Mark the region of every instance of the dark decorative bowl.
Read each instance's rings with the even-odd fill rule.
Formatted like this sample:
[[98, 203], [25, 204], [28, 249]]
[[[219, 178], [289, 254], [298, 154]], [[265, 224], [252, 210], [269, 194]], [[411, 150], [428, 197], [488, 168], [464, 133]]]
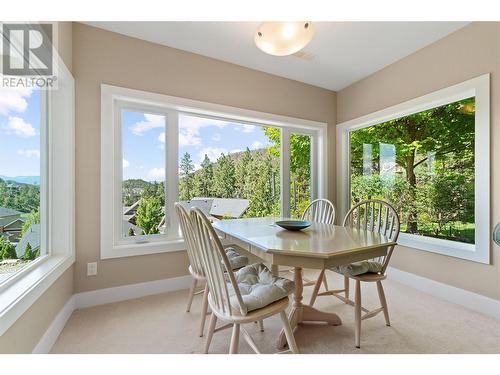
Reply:
[[306, 228], [310, 226], [312, 222], [301, 220], [285, 220], [283, 221], [277, 221], [276, 224], [277, 225], [287, 230], [296, 231], [298, 231]]

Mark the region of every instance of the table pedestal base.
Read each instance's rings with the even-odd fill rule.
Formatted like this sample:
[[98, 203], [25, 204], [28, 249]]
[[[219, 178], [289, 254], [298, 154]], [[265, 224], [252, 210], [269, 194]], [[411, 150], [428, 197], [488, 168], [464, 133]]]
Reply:
[[[289, 315], [289, 321], [293, 332], [297, 328], [299, 324], [310, 322], [322, 322], [336, 326], [342, 324], [340, 317], [337, 314], [324, 312], [316, 309], [311, 306], [302, 304], [303, 283], [302, 278], [302, 269], [297, 266], [294, 270], [294, 281], [295, 283], [294, 300], [293, 306]], [[277, 344], [279, 350], [288, 344], [287, 343], [284, 331], [283, 329], [280, 333]]]

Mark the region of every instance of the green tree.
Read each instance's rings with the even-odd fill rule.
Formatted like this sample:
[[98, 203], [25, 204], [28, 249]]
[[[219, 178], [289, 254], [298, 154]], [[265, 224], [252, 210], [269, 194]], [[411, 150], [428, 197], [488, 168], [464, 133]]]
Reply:
[[[418, 168], [428, 161], [431, 156], [436, 160], [444, 160], [451, 154], [460, 159], [473, 158], [474, 134], [474, 99], [471, 98], [421, 112], [355, 131], [351, 133], [351, 167], [357, 170], [359, 175], [363, 167], [363, 144], [373, 144], [373, 159], [378, 160], [380, 156], [380, 144], [390, 144], [395, 146], [396, 152], [396, 163], [404, 172], [408, 187], [409, 201], [406, 207], [407, 214], [406, 230], [410, 233], [418, 233], [418, 221], [417, 180]], [[373, 165], [376, 170], [377, 165]]]
[[223, 198], [234, 198], [236, 189], [235, 188], [236, 181], [235, 168], [234, 163], [230, 155], [221, 154], [221, 155], [217, 160], [217, 162], [214, 174], [214, 192], [216, 197]]
[[158, 227], [161, 221], [163, 216], [162, 207], [159, 197], [150, 197], [148, 198], [141, 198], [139, 205], [136, 212], [136, 216], [135, 220], [137, 225], [144, 231], [144, 234], [158, 234], [159, 232]]
[[22, 234], [24, 237], [24, 235], [32, 224], [40, 224], [40, 212], [38, 207], [35, 211], [31, 211], [28, 215], [25, 222], [23, 223], [22, 228]]
[[192, 160], [190, 154], [186, 152], [181, 159], [179, 167], [180, 169], [180, 184], [179, 191], [180, 189], [179, 196], [180, 200], [189, 200], [193, 197], [192, 192], [193, 194], [193, 176], [192, 174], [194, 170], [194, 165]]
[[196, 180], [197, 194], [203, 197], [211, 197], [213, 190], [213, 183], [214, 175], [213, 166], [210, 160], [206, 153], [201, 164], [201, 168], [196, 174]]
[[250, 175], [252, 159], [252, 153], [248, 146], [241, 156], [237, 161], [235, 165], [236, 193], [235, 193], [238, 198], [248, 199], [250, 194], [248, 187], [251, 183], [248, 177]]
[[133, 228], [129, 228], [128, 232], [128, 236], [131, 237], [131, 236], [135, 236], [135, 232], [134, 232]]
[[260, 217], [272, 215], [275, 204], [275, 194], [273, 184], [273, 174], [274, 170], [271, 155], [263, 155], [256, 152], [251, 164], [252, 168], [252, 172], [249, 176], [252, 183], [252, 189], [251, 194], [249, 197], [250, 201], [249, 206], [245, 214], [247, 217]]
[[2, 236], [0, 236], [0, 259], [4, 260], [7, 259], [17, 259], [17, 255], [14, 246], [9, 240]]
[[[290, 194], [291, 198], [290, 205], [292, 216], [300, 216], [310, 201], [310, 197], [311, 193], [310, 188], [311, 183], [310, 179], [311, 159], [311, 137], [308, 135], [294, 133], [290, 135]], [[264, 132], [273, 145], [268, 150], [269, 153], [279, 159], [280, 155], [281, 135], [280, 129], [271, 127], [265, 127]]]
[[23, 257], [24, 260], [31, 260], [35, 259], [35, 254], [32, 250], [31, 244], [29, 243], [27, 243]]

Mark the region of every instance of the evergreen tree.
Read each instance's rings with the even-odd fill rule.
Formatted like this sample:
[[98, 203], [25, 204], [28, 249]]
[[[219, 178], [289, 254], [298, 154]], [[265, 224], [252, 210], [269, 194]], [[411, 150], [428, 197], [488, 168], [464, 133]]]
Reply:
[[24, 254], [23, 259], [26, 260], [31, 260], [35, 259], [34, 252], [32, 252], [32, 248], [30, 243], [27, 243]]
[[237, 161], [235, 166], [236, 186], [236, 196], [239, 198], [248, 199], [250, 195], [249, 192], [248, 186], [251, 182], [249, 181], [248, 177], [251, 171], [252, 155], [251, 150], [247, 147], [242, 156]]
[[0, 235], [0, 259], [4, 260], [7, 259], [17, 259], [17, 256], [14, 245], [8, 240], [4, 237]]
[[250, 202], [249, 206], [245, 214], [248, 217], [261, 217], [271, 215], [273, 212], [275, 202], [273, 182], [273, 169], [272, 158], [269, 154], [262, 157], [254, 157], [252, 163], [252, 173], [250, 176], [250, 180], [252, 184], [251, 194], [249, 198]]
[[214, 174], [214, 192], [216, 197], [221, 198], [233, 198], [235, 195], [235, 187], [236, 182], [235, 169], [234, 163], [231, 157], [228, 155], [221, 154], [217, 161], [217, 163]]
[[204, 197], [210, 197], [213, 193], [213, 183], [214, 175], [213, 166], [210, 160], [206, 154], [205, 154], [204, 158], [201, 164], [201, 170], [197, 172], [196, 177], [196, 186], [197, 192], [196, 190], [197, 195]]
[[192, 173], [194, 170], [194, 165], [192, 160], [190, 154], [186, 152], [181, 159], [179, 167], [180, 169], [180, 187], [179, 196], [180, 200], [190, 200], [193, 196], [193, 177]]
[[158, 197], [150, 197], [148, 198], [141, 198], [139, 205], [136, 212], [136, 224], [143, 230], [144, 234], [158, 234], [159, 232], [158, 227], [160, 223], [163, 216], [162, 210], [162, 206]]

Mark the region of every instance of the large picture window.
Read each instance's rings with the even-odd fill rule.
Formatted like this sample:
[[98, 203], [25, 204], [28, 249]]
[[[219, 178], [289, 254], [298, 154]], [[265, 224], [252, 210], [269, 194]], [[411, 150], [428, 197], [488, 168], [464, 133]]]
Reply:
[[[46, 183], [41, 173], [42, 160], [47, 156], [42, 141], [45, 136], [46, 126], [46, 92], [28, 88], [2, 88], [0, 92], [0, 268], [0, 283], [30, 264], [35, 260], [46, 253], [46, 243], [42, 243], [41, 217], [45, 217], [41, 203], [40, 187]], [[46, 225], [45, 219], [43, 223], [44, 229]]]
[[[103, 85], [102, 90], [101, 158], [101, 254], [103, 258], [128, 256], [184, 249], [173, 205], [177, 200], [199, 207], [214, 220], [243, 217], [297, 217], [313, 198], [326, 194], [326, 159], [314, 155], [325, 152], [326, 128], [324, 124], [243, 110], [184, 99]], [[319, 183], [312, 183], [312, 174], [317, 174]]]
[[401, 221], [401, 232], [406, 233], [466, 243], [475, 244], [474, 197], [474, 183], [475, 97], [462, 100], [350, 132], [350, 192], [351, 204], [368, 199], [382, 199], [391, 203], [399, 213]]
[[489, 230], [488, 207], [489, 191], [488, 187], [489, 137], [487, 78], [481, 77], [386, 110], [389, 115], [375, 114], [339, 126], [342, 154], [342, 171], [347, 178], [347, 184], [341, 184], [340, 191], [350, 206], [367, 199], [382, 199], [392, 204], [398, 212], [401, 220], [401, 235], [400, 244], [473, 260], [488, 261]]

